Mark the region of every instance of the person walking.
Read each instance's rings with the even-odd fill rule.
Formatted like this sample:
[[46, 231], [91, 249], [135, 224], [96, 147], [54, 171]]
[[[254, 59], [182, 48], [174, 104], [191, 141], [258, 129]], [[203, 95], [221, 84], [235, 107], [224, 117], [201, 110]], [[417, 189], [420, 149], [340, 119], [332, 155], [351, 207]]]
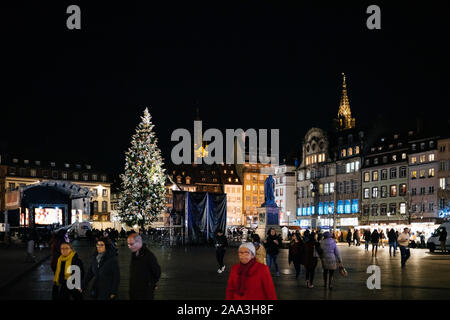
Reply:
[[383, 230], [380, 230], [379, 234], [380, 244], [384, 249], [384, 242], [385, 236]]
[[300, 275], [301, 266], [304, 262], [304, 249], [303, 242], [299, 234], [295, 233], [294, 232], [293, 237], [293, 238], [290, 244], [288, 257], [288, 261], [289, 265], [290, 265], [292, 261], [296, 272], [295, 279], [298, 279], [299, 273]]
[[346, 239], [349, 246], [350, 248], [352, 241], [352, 234], [351, 229], [349, 229], [347, 234], [347, 238]]
[[421, 248], [426, 248], [425, 235], [424, 231], [423, 233], [422, 231], [420, 235]]
[[400, 233], [397, 240], [400, 248], [401, 258], [401, 267], [404, 268], [407, 260], [409, 259], [410, 255], [410, 250], [409, 246], [410, 238], [409, 230], [408, 228], [404, 228], [404, 232]]
[[353, 234], [355, 245], [356, 246], [360, 246], [360, 233], [358, 229], [355, 229]]
[[96, 300], [112, 300], [117, 298], [120, 279], [120, 272], [116, 254], [111, 245], [111, 241], [107, 238], [99, 239], [96, 244], [96, 251], [91, 259], [90, 264], [83, 282], [82, 291], [86, 291], [90, 282], [94, 277], [94, 282], [90, 291], [90, 296]]
[[306, 279], [306, 287], [313, 288], [313, 283], [315, 271], [318, 261], [319, 256], [320, 258], [319, 252], [321, 252], [320, 245], [315, 239], [315, 238], [310, 236], [309, 230], [304, 231], [304, 264], [306, 272], [305, 271]]
[[323, 271], [324, 288], [328, 286], [329, 290], [333, 288], [334, 271], [337, 269], [338, 264], [341, 264], [342, 262], [335, 240], [331, 238], [332, 237], [328, 231], [323, 234], [323, 238], [320, 242], [320, 248], [322, 252], [321, 256], [321, 260]]
[[218, 230], [215, 239], [216, 257], [219, 267], [220, 268], [216, 271], [220, 274], [225, 270], [224, 259], [226, 248], [228, 244], [227, 240], [225, 236], [222, 231], [223, 230]]
[[389, 250], [389, 255], [392, 256], [391, 250], [393, 247], [393, 253], [394, 257], [396, 256], [397, 242], [397, 235], [393, 228], [392, 227], [388, 234]]
[[369, 251], [369, 244], [371, 240], [371, 234], [369, 229], [365, 229], [363, 237], [364, 235], [365, 247], [365, 251]]
[[127, 242], [129, 248], [132, 253], [129, 274], [130, 279], [129, 288], [129, 295], [131, 300], [152, 300], [154, 297], [154, 290], [157, 289], [157, 282], [159, 281], [161, 274], [161, 269], [155, 256], [146, 246], [143, 242], [141, 236], [136, 233], [133, 233], [128, 237]]
[[53, 287], [52, 294], [53, 300], [82, 300], [81, 288], [77, 288], [69, 289], [67, 285], [67, 281], [72, 275], [71, 266], [78, 266], [80, 273], [80, 279], [75, 279], [75, 285], [78, 280], [81, 285], [84, 275], [84, 271], [83, 264], [77, 253], [73, 249], [72, 244], [63, 242], [60, 246], [60, 250], [61, 254], [57, 260], [55, 272], [53, 280]]
[[260, 238], [258, 234], [254, 233], [253, 235], [252, 233], [252, 241], [255, 247], [256, 251], [256, 255], [255, 257], [257, 262], [261, 263], [262, 264], [267, 265], [266, 260], [266, 251], [263, 245], [261, 245], [260, 240]]
[[372, 257], [376, 257], [377, 256], [377, 252], [380, 239], [380, 234], [379, 234], [377, 229], [376, 229], [372, 232], [371, 236], [372, 248]]
[[256, 261], [255, 256], [256, 250], [252, 242], [248, 242], [241, 244], [238, 251], [239, 257], [239, 264], [232, 266], [227, 284], [226, 293], [226, 300], [277, 300], [276, 293], [272, 278], [268, 267]]
[[270, 271], [273, 264], [275, 265], [276, 276], [279, 276], [279, 269], [277, 261], [277, 257], [279, 252], [279, 248], [281, 244], [281, 240], [280, 238], [276, 233], [275, 229], [274, 228], [270, 228], [268, 232], [268, 234], [264, 242], [267, 254], [267, 262], [269, 270]]
[[443, 227], [440, 233], [439, 238], [439, 239], [441, 246], [442, 253], [444, 253], [446, 252], [446, 248], [447, 232], [445, 227]]

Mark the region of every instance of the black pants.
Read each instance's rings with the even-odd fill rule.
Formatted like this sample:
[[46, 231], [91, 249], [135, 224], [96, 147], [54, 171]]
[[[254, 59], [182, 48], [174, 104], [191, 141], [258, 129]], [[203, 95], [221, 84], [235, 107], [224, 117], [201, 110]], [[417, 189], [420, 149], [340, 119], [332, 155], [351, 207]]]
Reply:
[[217, 261], [219, 265], [219, 268], [222, 268], [224, 265], [224, 261], [223, 263], [225, 253], [225, 249], [217, 249], [216, 251], [216, 255]]
[[52, 291], [52, 296], [53, 300], [83, 300], [83, 297], [81, 293], [76, 289], [68, 289], [66, 285], [67, 284], [63, 284], [59, 286], [58, 286], [54, 284]]
[[296, 271], [296, 279], [297, 279], [299, 275], [301, 270], [301, 266], [300, 261], [295, 261], [294, 259], [293, 263]]
[[328, 273], [329, 275], [329, 283], [330, 285], [333, 279], [334, 273], [335, 270], [332, 270], [324, 269], [323, 272], [324, 286], [327, 286]]
[[317, 261], [310, 267], [306, 267], [306, 280], [312, 285], [313, 283], [315, 271], [315, 269], [317, 265]]

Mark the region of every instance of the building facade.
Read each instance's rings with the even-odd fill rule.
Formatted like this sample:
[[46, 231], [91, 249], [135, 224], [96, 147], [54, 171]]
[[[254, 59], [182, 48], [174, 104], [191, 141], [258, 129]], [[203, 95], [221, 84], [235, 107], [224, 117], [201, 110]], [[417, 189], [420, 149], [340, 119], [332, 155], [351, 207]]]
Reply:
[[275, 181], [275, 201], [278, 207], [280, 207], [280, 225], [297, 225], [296, 212], [295, 182], [295, 166], [285, 164], [274, 167], [275, 171], [274, 179]]
[[398, 134], [394, 134], [379, 138], [370, 148], [364, 158], [362, 169], [362, 214], [360, 224], [365, 225], [385, 223], [383, 224], [396, 223], [407, 223], [408, 160], [407, 156], [408, 150], [407, 137], [402, 137]]
[[408, 207], [409, 211], [408, 216], [411, 222], [415, 221], [428, 222], [435, 222], [439, 215], [438, 198], [438, 190], [439, 186], [438, 173], [439, 163], [437, 158], [438, 154], [437, 143], [437, 137], [429, 138], [409, 141], [410, 149], [410, 153], [408, 157], [409, 167], [408, 196]]
[[438, 200], [439, 216], [442, 218], [448, 218], [450, 209], [450, 138], [442, 138], [437, 140], [437, 156], [438, 168], [437, 173], [438, 185], [439, 185], [437, 194]]
[[108, 179], [108, 175], [93, 169], [91, 165], [87, 164], [76, 164], [65, 162], [61, 163], [57, 163], [53, 161], [48, 161], [21, 159], [14, 157], [7, 157], [3, 156], [0, 160], [1, 172], [0, 182], [1, 182], [0, 188], [1, 210], [5, 210], [6, 192], [15, 190], [19, 187], [23, 187], [42, 182], [49, 181], [66, 181], [77, 185], [83, 188], [87, 188], [92, 192], [90, 217], [86, 216], [82, 216], [82, 220], [100, 221], [110, 222], [111, 198], [110, 190], [111, 184]]

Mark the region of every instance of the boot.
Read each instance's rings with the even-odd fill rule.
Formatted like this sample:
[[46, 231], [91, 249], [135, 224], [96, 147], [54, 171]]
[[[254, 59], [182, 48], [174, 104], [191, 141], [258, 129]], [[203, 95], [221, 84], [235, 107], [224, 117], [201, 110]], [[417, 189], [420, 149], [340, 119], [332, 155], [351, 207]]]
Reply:
[[333, 279], [334, 278], [330, 276], [329, 281], [329, 289], [332, 289], [333, 287], [333, 283], [332, 285]]
[[324, 284], [325, 289], [327, 286], [327, 274], [324, 274], [323, 276]]

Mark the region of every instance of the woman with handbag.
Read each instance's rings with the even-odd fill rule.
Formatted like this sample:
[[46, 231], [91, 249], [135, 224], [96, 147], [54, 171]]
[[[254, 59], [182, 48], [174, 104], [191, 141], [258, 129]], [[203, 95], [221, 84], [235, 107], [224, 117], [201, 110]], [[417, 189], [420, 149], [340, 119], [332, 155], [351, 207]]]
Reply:
[[322, 251], [321, 259], [323, 271], [324, 287], [327, 287], [328, 282], [328, 288], [331, 289], [333, 288], [333, 284], [334, 272], [337, 268], [337, 266], [341, 264], [341, 259], [335, 240], [331, 238], [330, 232], [324, 232], [324, 239], [320, 241], [320, 247]]
[[117, 296], [120, 278], [120, 272], [115, 251], [112, 247], [109, 238], [100, 238], [96, 244], [96, 251], [91, 260], [90, 265], [82, 286], [83, 290], [87, 289], [90, 281], [94, 278], [94, 282], [91, 289], [90, 294], [91, 297], [96, 300], [114, 300]]
[[315, 269], [317, 265], [321, 250], [319, 244], [315, 239], [314, 236], [311, 236], [309, 230], [304, 231], [304, 264], [306, 271], [306, 286], [309, 288], [313, 288], [313, 281], [314, 277]]

